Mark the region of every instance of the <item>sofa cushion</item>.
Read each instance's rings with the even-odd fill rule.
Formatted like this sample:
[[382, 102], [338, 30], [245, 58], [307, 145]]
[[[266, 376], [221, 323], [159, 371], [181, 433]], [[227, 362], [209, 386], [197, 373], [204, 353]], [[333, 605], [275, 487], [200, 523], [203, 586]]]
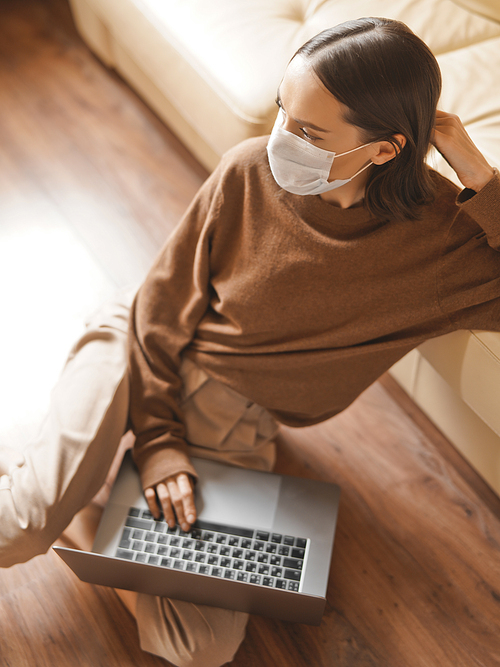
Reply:
[[[500, 70], [500, 38], [498, 37], [438, 56], [438, 60], [443, 76], [443, 90], [439, 106], [445, 110], [459, 115], [472, 139], [480, 149], [492, 166], [500, 167], [500, 88], [498, 77]], [[448, 165], [442, 157], [433, 152], [429, 160], [431, 165], [461, 187], [455, 172]]]
[[453, 0], [459, 5], [467, 9], [472, 12], [493, 20], [500, 21], [500, 3], [496, 0]]

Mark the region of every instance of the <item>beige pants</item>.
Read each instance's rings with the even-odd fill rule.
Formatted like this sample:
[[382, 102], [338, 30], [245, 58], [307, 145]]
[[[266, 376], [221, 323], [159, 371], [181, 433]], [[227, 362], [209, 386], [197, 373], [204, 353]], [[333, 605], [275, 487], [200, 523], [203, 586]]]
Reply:
[[[127, 425], [129, 398], [126, 339], [130, 304], [133, 294], [129, 293], [107, 304], [90, 319], [85, 333], [72, 350], [60, 379], [52, 393], [50, 411], [36, 440], [21, 453], [0, 445], [0, 566], [7, 567], [45, 552], [66, 528], [76, 514], [89, 503], [104, 483]], [[180, 372], [183, 382], [182, 405], [192, 454], [226, 461], [241, 466], [270, 470], [274, 462], [274, 439], [277, 425], [266, 411], [210, 377], [189, 360], [183, 360]], [[144, 650], [158, 655], [179, 666], [217, 667], [231, 661], [244, 637], [248, 614], [140, 594], [137, 600], [136, 614], [141, 646]]]

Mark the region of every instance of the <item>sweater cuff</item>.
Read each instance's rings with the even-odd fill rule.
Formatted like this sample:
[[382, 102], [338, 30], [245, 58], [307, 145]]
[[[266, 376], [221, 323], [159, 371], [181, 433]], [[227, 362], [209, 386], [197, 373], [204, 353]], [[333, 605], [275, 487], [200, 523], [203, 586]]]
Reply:
[[487, 235], [491, 245], [500, 246], [500, 182], [499, 171], [495, 168], [495, 174], [487, 184], [477, 193], [467, 188], [461, 191], [457, 197], [456, 204], [465, 212], [480, 225]]
[[166, 446], [162, 447], [156, 447], [151, 451], [144, 453], [137, 457], [137, 452], [133, 451], [134, 459], [138, 467], [142, 486], [143, 489], [154, 487], [169, 477], [182, 473], [188, 474], [196, 481], [198, 476], [187, 454], [182, 450]]

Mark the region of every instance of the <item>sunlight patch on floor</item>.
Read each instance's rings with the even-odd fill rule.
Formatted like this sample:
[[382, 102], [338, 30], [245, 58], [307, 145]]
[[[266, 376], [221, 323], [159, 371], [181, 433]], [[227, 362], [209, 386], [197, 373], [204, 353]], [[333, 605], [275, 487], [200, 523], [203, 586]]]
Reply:
[[18, 447], [34, 436], [47, 408], [51, 389], [57, 378], [73, 343], [83, 329], [86, 316], [114, 292], [114, 287], [77, 237], [58, 218], [57, 212], [47, 207], [27, 212], [16, 210], [9, 215], [4, 201], [2, 205], [2, 223], [0, 227], [0, 302], [2, 324], [0, 330], [0, 365], [1, 371], [0, 394], [0, 443]]

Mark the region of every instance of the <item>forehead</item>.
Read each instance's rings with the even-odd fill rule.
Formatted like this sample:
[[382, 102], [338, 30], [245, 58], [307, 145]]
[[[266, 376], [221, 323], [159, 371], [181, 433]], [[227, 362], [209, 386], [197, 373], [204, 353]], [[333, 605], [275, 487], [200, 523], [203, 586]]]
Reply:
[[289, 64], [286, 70], [279, 88], [279, 93], [284, 109], [289, 117], [306, 121], [323, 128], [334, 131], [341, 124], [347, 125], [343, 119], [345, 108], [326, 88], [317, 76], [308, 60], [301, 56], [295, 56]]

